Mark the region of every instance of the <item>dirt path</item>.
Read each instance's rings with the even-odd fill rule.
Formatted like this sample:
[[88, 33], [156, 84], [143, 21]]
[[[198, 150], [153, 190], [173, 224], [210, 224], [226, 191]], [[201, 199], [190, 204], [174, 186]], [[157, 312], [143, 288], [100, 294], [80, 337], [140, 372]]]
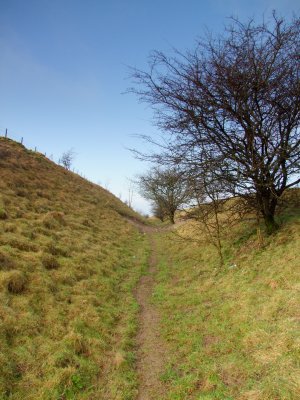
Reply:
[[153, 231], [146, 228], [144, 232], [148, 233], [151, 246], [151, 253], [149, 261], [149, 269], [147, 275], [142, 277], [137, 288], [136, 294], [137, 300], [140, 306], [139, 325], [139, 330], [137, 338], [138, 350], [138, 359], [137, 366], [140, 385], [137, 400], [158, 400], [163, 397], [164, 389], [163, 384], [159, 378], [163, 371], [166, 359], [166, 347], [159, 333], [160, 317], [158, 311], [151, 302], [152, 295], [155, 283], [155, 279], [157, 259], [157, 253], [155, 243], [153, 236]]
[[154, 288], [156, 281], [157, 253], [155, 239], [154, 240], [155, 233], [172, 231], [177, 229], [177, 227], [185, 223], [185, 221], [179, 221], [174, 225], [169, 225], [162, 227], [158, 227], [146, 225], [136, 220], [130, 219], [126, 220], [132, 224], [143, 233], [148, 235], [151, 247], [151, 252], [149, 262], [149, 269], [146, 275], [141, 278], [136, 290], [136, 297], [140, 307], [139, 322], [139, 329], [137, 337], [138, 352], [137, 353], [137, 365], [139, 381], [139, 388], [136, 400], [163, 400], [166, 389], [160, 378], [167, 362], [167, 347], [160, 335], [160, 316], [158, 311], [151, 301]]

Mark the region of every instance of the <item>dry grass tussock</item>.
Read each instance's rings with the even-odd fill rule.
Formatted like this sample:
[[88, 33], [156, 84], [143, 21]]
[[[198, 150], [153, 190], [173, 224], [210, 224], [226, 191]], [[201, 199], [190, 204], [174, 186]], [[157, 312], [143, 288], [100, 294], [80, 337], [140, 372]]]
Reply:
[[107, 191], [56, 165], [40, 154], [29, 151], [15, 142], [0, 138], [0, 366], [0, 399], [21, 400], [96, 399], [132, 399], [136, 391], [136, 380], [133, 365], [133, 337], [135, 333], [137, 306], [132, 294], [132, 289], [140, 276], [146, 257], [144, 237], [121, 216], [139, 218], [133, 211]]
[[216, 252], [199, 225], [191, 221], [178, 227], [178, 235], [171, 233], [164, 233], [158, 242], [160, 254], [160, 270], [155, 295], [155, 300], [163, 315], [163, 333], [172, 348], [173, 358], [166, 368], [163, 378], [169, 385], [169, 391], [165, 399], [278, 400], [295, 400], [300, 398], [299, 339], [300, 325], [299, 302], [300, 278], [300, 216], [298, 204], [300, 197], [300, 192], [296, 190], [287, 194], [280, 212], [281, 229], [272, 236], [266, 236], [261, 228], [263, 241], [258, 235], [255, 220], [247, 219], [223, 231], [222, 239], [225, 265], [220, 269]]

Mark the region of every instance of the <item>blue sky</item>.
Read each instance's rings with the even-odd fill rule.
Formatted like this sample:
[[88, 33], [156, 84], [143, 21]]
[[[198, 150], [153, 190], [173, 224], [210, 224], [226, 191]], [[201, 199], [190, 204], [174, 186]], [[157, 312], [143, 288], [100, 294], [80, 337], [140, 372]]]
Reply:
[[[123, 200], [128, 198], [129, 179], [146, 169], [146, 165], [135, 159], [126, 148], [144, 146], [133, 134], [156, 134], [151, 121], [151, 112], [132, 95], [123, 94], [130, 85], [128, 66], [146, 69], [147, 58], [152, 50], [172, 51], [172, 47], [182, 50], [193, 47], [196, 39], [208, 29], [214, 33], [222, 32], [230, 16], [238, 16], [243, 22], [251, 17], [261, 20], [263, 14], [268, 18], [274, 8], [280, 15], [290, 18], [293, 12], [298, 16], [300, 11], [300, 0], [210, 0], [110, 0], [0, 0], [0, 135], [7, 128], [10, 136], [17, 140], [23, 136], [25, 146], [35, 148], [52, 156], [56, 162], [63, 152], [71, 148], [76, 152], [74, 167], [91, 180], [104, 186], [117, 195], [121, 194]], [[135, 193], [133, 206], [138, 210], [147, 211], [148, 205]]]

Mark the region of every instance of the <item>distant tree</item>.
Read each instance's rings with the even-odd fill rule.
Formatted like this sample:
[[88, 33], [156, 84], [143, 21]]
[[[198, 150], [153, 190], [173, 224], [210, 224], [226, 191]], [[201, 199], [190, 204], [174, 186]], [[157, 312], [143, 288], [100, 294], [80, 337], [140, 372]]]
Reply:
[[178, 171], [174, 168], [166, 169], [154, 168], [147, 173], [139, 177], [138, 182], [141, 194], [145, 198], [152, 201], [156, 210], [159, 210], [160, 215], [166, 215], [169, 219], [171, 223], [175, 224], [175, 212], [184, 204], [189, 200], [189, 187], [181, 172]]
[[75, 153], [73, 149], [70, 149], [62, 154], [61, 158], [59, 160], [59, 164], [60, 164], [65, 168], [68, 170], [70, 170], [72, 165], [72, 163], [75, 157]]
[[295, 18], [289, 23], [273, 14], [272, 23], [255, 24], [252, 20], [245, 24], [233, 19], [223, 36], [217, 38], [209, 37], [205, 40], [199, 40], [195, 50], [184, 54], [177, 52], [174, 57], [169, 57], [160, 52], [155, 52], [151, 58], [149, 72], [135, 70], [134, 78], [138, 86], [132, 90], [144, 101], [150, 103], [156, 112], [158, 126], [166, 133], [163, 153], [152, 156], [160, 163], [180, 163], [187, 172], [197, 165], [199, 175], [206, 162], [219, 162], [219, 182], [223, 182], [225, 192], [230, 186], [234, 195], [242, 196], [257, 208], [263, 217], [268, 232], [273, 232], [277, 227], [275, 216], [277, 204], [284, 191], [296, 185], [300, 182], [300, 35], [300, 18]]
[[153, 215], [157, 218], [162, 222], [163, 222], [166, 216], [166, 213], [162, 205], [157, 202], [153, 202], [152, 207], [152, 211]]

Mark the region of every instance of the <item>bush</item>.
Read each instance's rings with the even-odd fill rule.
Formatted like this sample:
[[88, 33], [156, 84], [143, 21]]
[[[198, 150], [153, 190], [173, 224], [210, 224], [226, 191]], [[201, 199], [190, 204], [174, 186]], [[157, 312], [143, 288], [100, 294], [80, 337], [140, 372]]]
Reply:
[[83, 355], [87, 356], [90, 355], [89, 343], [83, 335], [79, 333], [74, 332], [70, 332], [65, 338], [67, 346], [77, 355]]
[[15, 216], [17, 218], [23, 218], [25, 215], [24, 211], [20, 210], [17, 210]]
[[36, 252], [38, 251], [38, 247], [36, 245], [23, 241], [17, 239], [13, 239], [8, 242], [8, 243], [11, 247], [15, 248], [21, 251], [32, 252]]
[[93, 223], [89, 218], [88, 220], [87, 218], [83, 220], [82, 224], [87, 227], [93, 227]]
[[4, 232], [9, 233], [15, 233], [17, 231], [17, 227], [15, 225], [11, 224], [5, 224], [4, 228]]
[[68, 250], [58, 246], [53, 243], [49, 243], [47, 247], [47, 251], [54, 256], [59, 256], [68, 257], [69, 255], [69, 254]]
[[20, 189], [17, 189], [15, 193], [16, 193], [17, 196], [26, 198], [27, 196], [28, 198], [28, 192], [27, 190], [23, 188], [18, 188]]
[[60, 267], [60, 263], [58, 261], [54, 256], [46, 255], [42, 258], [42, 263], [44, 267], [48, 270], [52, 270], [57, 269]]
[[11, 155], [11, 151], [7, 149], [3, 148], [4, 149], [0, 149], [0, 160], [2, 161], [9, 158]]
[[73, 351], [69, 349], [63, 349], [63, 350], [59, 352], [54, 355], [54, 366], [60, 368], [65, 368], [71, 365], [76, 365], [76, 359]]
[[15, 266], [15, 262], [8, 256], [2, 252], [0, 252], [0, 270], [5, 271], [7, 271], [13, 269]]
[[13, 294], [19, 294], [23, 292], [25, 290], [27, 282], [27, 279], [24, 273], [18, 270], [13, 270], [11, 271], [6, 273], [2, 282], [3, 282], [9, 292]]
[[56, 212], [50, 212], [45, 215], [43, 222], [44, 226], [49, 229], [54, 229], [59, 227], [60, 226], [65, 226], [66, 224], [64, 217], [64, 213], [54, 211]]
[[0, 220], [4, 220], [8, 219], [8, 213], [2, 208], [0, 208]]

